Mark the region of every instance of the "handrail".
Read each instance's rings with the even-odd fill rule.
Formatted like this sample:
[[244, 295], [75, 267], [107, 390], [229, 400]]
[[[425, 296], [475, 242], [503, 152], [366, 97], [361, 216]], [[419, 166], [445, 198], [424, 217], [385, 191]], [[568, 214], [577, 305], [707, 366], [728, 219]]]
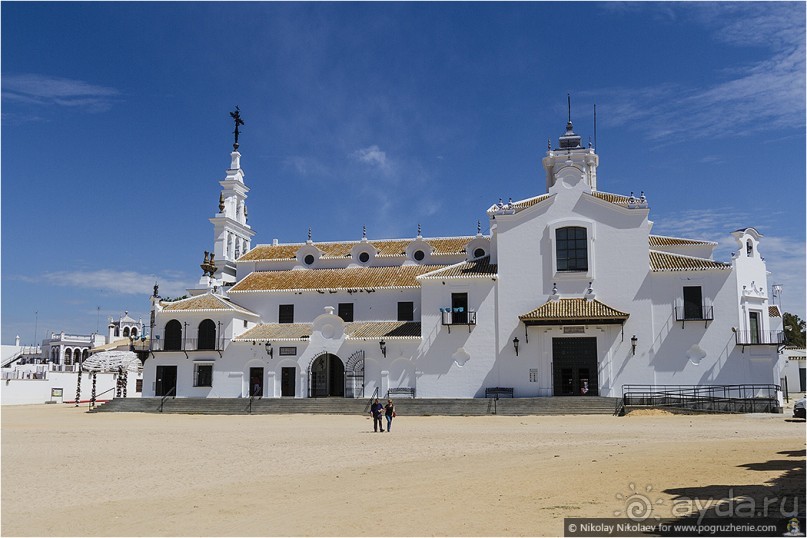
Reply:
[[176, 386], [175, 386], [170, 390], [162, 397], [159, 408], [159, 412], [162, 414], [165, 401], [173, 394], [175, 399]]
[[779, 384], [738, 384], [736, 385], [623, 385], [623, 394], [622, 401], [624, 406], [673, 407], [693, 410], [719, 412], [746, 412], [749, 406], [754, 413], [760, 407], [768, 412], [772, 406], [779, 407], [778, 393], [782, 390]]
[[368, 413], [374, 399], [378, 398], [378, 397], [380, 393], [380, 387], [376, 387], [366, 406], [364, 410], [364, 413]]
[[98, 397], [103, 395], [116, 389], [116, 387], [113, 387], [99, 394], [94, 396], [89, 400], [88, 405], [88, 409], [94, 407], [97, 399], [98, 399]]

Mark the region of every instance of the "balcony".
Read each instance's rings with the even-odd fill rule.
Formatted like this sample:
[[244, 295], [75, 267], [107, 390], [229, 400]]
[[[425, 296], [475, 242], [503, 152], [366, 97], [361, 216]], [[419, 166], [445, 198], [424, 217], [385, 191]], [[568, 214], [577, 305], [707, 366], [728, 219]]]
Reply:
[[783, 331], [774, 330], [764, 331], [744, 331], [732, 329], [735, 334], [735, 341], [737, 345], [743, 346], [743, 353], [745, 346], [780, 346], [784, 345], [784, 335]]
[[447, 326], [450, 334], [451, 326], [462, 325], [468, 326], [469, 333], [472, 325], [476, 325], [476, 311], [467, 311], [463, 308], [441, 308], [441, 315], [442, 325]]
[[677, 303], [675, 306], [675, 321], [682, 321], [682, 327], [683, 329], [686, 321], [704, 321], [704, 326], [706, 326], [708, 321], [714, 320], [713, 305], [707, 303], [699, 304], [687, 304]]
[[175, 338], [163, 339], [156, 335], [152, 341], [151, 352], [160, 352], [181, 351], [185, 352], [208, 351], [215, 351], [221, 353], [229, 342], [229, 339], [223, 338], [187, 338], [183, 339], [179, 338]]

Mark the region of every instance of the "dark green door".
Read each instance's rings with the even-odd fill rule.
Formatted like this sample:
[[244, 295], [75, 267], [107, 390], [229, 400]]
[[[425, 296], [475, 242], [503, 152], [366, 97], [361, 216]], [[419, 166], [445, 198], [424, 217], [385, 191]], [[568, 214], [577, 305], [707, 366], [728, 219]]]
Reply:
[[[155, 396], [175, 395], [177, 376], [177, 366], [156, 366]], [[173, 388], [174, 392], [171, 392]]]
[[596, 338], [553, 338], [553, 393], [557, 396], [581, 396], [598, 395], [598, 378]]

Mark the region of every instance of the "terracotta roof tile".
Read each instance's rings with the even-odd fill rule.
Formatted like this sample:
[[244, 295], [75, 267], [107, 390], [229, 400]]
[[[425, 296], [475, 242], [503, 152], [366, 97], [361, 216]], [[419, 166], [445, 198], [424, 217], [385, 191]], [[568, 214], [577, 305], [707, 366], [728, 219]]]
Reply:
[[486, 277], [495, 276], [497, 273], [497, 264], [490, 264], [490, 256], [486, 256], [481, 258], [457, 264], [423, 275], [418, 278], [434, 278], [438, 279], [449, 278], [463, 278]]
[[555, 301], [550, 300], [540, 307], [519, 317], [520, 320], [526, 323], [533, 322], [578, 322], [609, 321], [613, 322], [626, 320], [630, 315], [612, 308], [597, 300], [587, 300], [583, 298], [562, 298]]
[[715, 242], [672, 237], [655, 235], [649, 235], [649, 244], [651, 247], [660, 246], [687, 246], [685, 245], [712, 246], [717, 245], [717, 243]]
[[[369, 321], [367, 322], [351, 322], [345, 324], [345, 333], [348, 338], [355, 339], [370, 338], [374, 339], [379, 338], [389, 339], [394, 338], [421, 338], [421, 323], [404, 321]], [[304, 340], [309, 338], [313, 331], [313, 325], [304, 323], [282, 324], [271, 323], [259, 325], [246, 332], [234, 340], [238, 341], [261, 340]]]
[[160, 303], [163, 307], [163, 311], [206, 311], [229, 310], [256, 316], [256, 314], [234, 303], [228, 299], [208, 293], [201, 295], [192, 297], [173, 302]]
[[778, 306], [779, 305], [769, 305], [769, 317], [782, 317], [780, 310]]
[[443, 267], [434, 265], [408, 265], [406, 266], [328, 269], [316, 269], [254, 272], [250, 274], [231, 288], [228, 293], [262, 291], [305, 290], [322, 290], [419, 287], [416, 277]]
[[[307, 243], [294, 243], [296, 244], [259, 245], [240, 257], [238, 261], [281, 260], [293, 260], [296, 256], [296, 252]], [[465, 246], [476, 236], [463, 236], [459, 237], [439, 238], [424, 238], [422, 239], [434, 248], [432, 255], [459, 254], [464, 253]], [[367, 244], [375, 248], [378, 252], [377, 256], [404, 256], [407, 246], [417, 239], [403, 239], [368, 241]], [[313, 246], [320, 250], [324, 258], [348, 258], [353, 247], [362, 242], [353, 240], [352, 242], [314, 242]]]
[[730, 264], [719, 262], [709, 259], [695, 257], [650, 250], [650, 263], [652, 271], [656, 272], [667, 271], [691, 271], [714, 270], [714, 269], [725, 270], [730, 268]]

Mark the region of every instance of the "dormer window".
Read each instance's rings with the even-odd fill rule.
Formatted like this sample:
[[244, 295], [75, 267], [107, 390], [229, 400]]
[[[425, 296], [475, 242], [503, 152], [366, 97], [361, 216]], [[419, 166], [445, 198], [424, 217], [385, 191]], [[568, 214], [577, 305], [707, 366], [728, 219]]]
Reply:
[[557, 271], [576, 272], [584, 272], [588, 271], [588, 245], [587, 232], [586, 228], [573, 226], [556, 229], [556, 255]]
[[359, 256], [359, 261], [363, 263], [367, 263], [369, 261], [370, 257], [369, 253], [367, 252], [361, 252]]
[[419, 262], [421, 261], [425, 258], [425, 254], [423, 250], [418, 250], [413, 254], [413, 258], [417, 261]]
[[485, 256], [486, 254], [485, 250], [481, 248], [477, 248], [474, 252], [474, 257], [476, 258], [480, 258]]
[[304, 263], [309, 266], [313, 264], [315, 260], [315, 257], [311, 254], [307, 254], [304, 259]]

